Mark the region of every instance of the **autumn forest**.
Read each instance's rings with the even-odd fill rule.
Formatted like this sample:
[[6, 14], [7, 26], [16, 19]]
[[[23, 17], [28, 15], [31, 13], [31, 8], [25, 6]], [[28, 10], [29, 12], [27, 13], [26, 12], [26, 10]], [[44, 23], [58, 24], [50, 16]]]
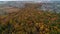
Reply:
[[[27, 7], [21, 8], [17, 8], [20, 9], [15, 11], [17, 12], [12, 12], [13, 10], [10, 11], [13, 13], [9, 13], [5, 15], [0, 16], [0, 34], [60, 34], [60, 13], [53, 12], [49, 11], [44, 11], [39, 9], [38, 7], [42, 5], [41, 4], [35, 5], [37, 4], [28, 4], [28, 2], [25, 6]], [[13, 7], [16, 8], [18, 7]]]

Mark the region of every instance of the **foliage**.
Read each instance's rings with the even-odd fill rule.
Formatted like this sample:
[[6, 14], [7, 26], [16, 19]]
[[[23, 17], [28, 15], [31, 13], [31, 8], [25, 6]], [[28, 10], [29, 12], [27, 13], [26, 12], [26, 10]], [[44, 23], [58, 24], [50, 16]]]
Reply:
[[60, 34], [60, 20], [59, 22], [60, 18], [60, 13], [52, 13], [48, 11], [45, 12], [41, 10], [35, 9], [34, 8], [32, 5], [30, 9], [30, 7], [25, 7], [27, 8], [19, 9], [21, 10], [15, 13], [12, 13], [5, 16], [0, 16], [0, 34]]

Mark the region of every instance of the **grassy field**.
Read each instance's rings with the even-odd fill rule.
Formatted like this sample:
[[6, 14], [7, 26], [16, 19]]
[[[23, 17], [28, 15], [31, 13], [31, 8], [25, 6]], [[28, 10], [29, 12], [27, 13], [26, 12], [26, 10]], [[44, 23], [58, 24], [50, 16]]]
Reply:
[[47, 11], [44, 12], [43, 10], [34, 9], [37, 8], [33, 5], [30, 7], [28, 7], [21, 9], [17, 12], [11, 13], [7, 15], [1, 16], [0, 17], [0, 34], [60, 34], [60, 13], [55, 13], [54, 11], [54, 13]]

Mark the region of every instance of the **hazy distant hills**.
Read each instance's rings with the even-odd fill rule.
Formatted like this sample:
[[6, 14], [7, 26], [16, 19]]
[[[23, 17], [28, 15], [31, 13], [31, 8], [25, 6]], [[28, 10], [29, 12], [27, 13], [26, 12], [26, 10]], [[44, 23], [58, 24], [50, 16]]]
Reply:
[[[4, 2], [4, 1], [0, 1], [0, 7], [3, 7], [3, 6], [18, 7], [18, 8], [24, 7], [25, 3], [35, 3], [35, 2], [27, 2], [27, 1], [10, 1], [8, 2], [8, 1], [6, 1]], [[39, 2], [42, 3], [42, 6], [45, 7], [46, 4], [46, 7], [50, 8], [51, 7], [51, 8], [58, 7], [60, 5], [60, 1]], [[48, 6], [49, 6], [49, 7]]]
[[60, 12], [60, 1], [56, 1], [52, 3], [43, 3], [42, 7], [40, 8], [43, 10], [47, 10], [51, 11]]
[[[41, 10], [47, 11], [48, 10], [48, 11], [55, 11], [55, 12], [60, 12], [60, 1], [55, 1], [53, 2], [53, 1], [49, 1], [49, 2], [40, 2], [40, 3], [36, 3], [36, 2], [26, 2], [26, 1], [9, 1], [10, 2], [6, 1], [4, 2], [4, 1], [0, 1], [0, 14], [1, 14], [1, 12], [3, 13], [3, 12], [5, 12], [6, 10], [5, 10], [5, 7], [7, 9], [7, 7], [9, 7], [9, 9], [12, 9], [13, 8], [12, 12], [14, 10], [15, 7], [17, 9], [17, 8], [24, 8], [25, 7], [26, 8], [25, 5], [26, 3], [41, 4], [40, 8], [39, 6], [37, 8], [41, 9]], [[10, 8], [11, 6], [12, 8]], [[1, 8], [3, 8], [1, 9]], [[1, 10], [2, 10], [2, 11]], [[3, 12], [2, 12], [3, 11]]]
[[[24, 1], [0, 1], [0, 7], [7, 6], [14, 7], [18, 7], [19, 8], [24, 7], [25, 3], [37, 3], [35, 2], [34, 2], [30, 1], [32, 2]], [[60, 5], [60, 1], [51, 1], [47, 2], [39, 2], [43, 4], [42, 5], [53, 6]], [[45, 6], [43, 6], [43, 7], [44, 7]], [[53, 8], [53, 7], [52, 6], [52, 8]]]
[[6, 7], [4, 6], [11, 7], [23, 7], [24, 5], [24, 3], [16, 1], [11, 1], [7, 2], [0, 2], [0, 7]]

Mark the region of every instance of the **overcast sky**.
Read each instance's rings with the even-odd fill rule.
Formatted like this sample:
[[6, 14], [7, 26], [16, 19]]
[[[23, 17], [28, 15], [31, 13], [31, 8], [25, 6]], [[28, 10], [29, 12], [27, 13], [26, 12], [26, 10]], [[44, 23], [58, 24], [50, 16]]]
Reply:
[[0, 0], [1, 1], [60, 1], [60, 0]]

